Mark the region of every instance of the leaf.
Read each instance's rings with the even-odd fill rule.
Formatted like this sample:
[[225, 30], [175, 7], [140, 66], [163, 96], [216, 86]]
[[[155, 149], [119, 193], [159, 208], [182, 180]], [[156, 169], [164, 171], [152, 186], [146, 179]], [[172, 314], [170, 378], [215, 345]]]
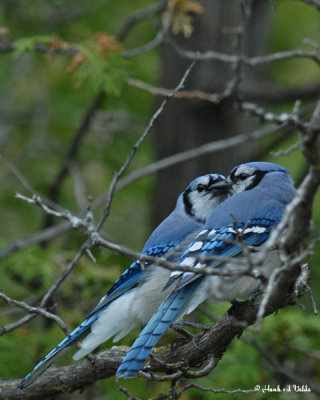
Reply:
[[171, 0], [169, 4], [167, 15], [171, 24], [173, 33], [177, 34], [181, 32], [186, 37], [190, 37], [194, 29], [193, 24], [193, 17], [188, 13], [197, 13], [199, 14], [203, 12], [203, 8], [200, 4], [195, 1], [191, 0]]
[[102, 32], [99, 32], [86, 42], [76, 47], [79, 52], [72, 60], [67, 69], [73, 73], [73, 77], [77, 86], [87, 84], [95, 90], [104, 90], [108, 93], [119, 96], [126, 82], [127, 76], [127, 62], [122, 55], [123, 47], [117, 42], [115, 37]]
[[181, 32], [182, 32], [184, 36], [188, 38], [192, 35], [193, 29], [192, 20], [191, 16], [185, 14], [181, 14], [174, 19], [172, 21], [172, 30], [173, 34], [177, 34]]
[[116, 40], [115, 36], [109, 35], [103, 32], [98, 32], [98, 33], [94, 35], [94, 40], [96, 41], [97, 45], [97, 49], [99, 52], [110, 51], [118, 51], [123, 49], [121, 45], [116, 42]]
[[203, 8], [200, 4], [195, 1], [191, 0], [171, 0], [172, 6], [176, 11], [185, 13], [190, 12], [198, 13], [199, 14], [203, 12]]
[[52, 55], [58, 50], [71, 50], [72, 58], [67, 68], [68, 72], [72, 73], [77, 87], [85, 83], [95, 90], [104, 90], [108, 93], [115, 95], [119, 95], [125, 85], [127, 77], [127, 67], [128, 61], [123, 58], [123, 46], [117, 42], [115, 37], [103, 32], [98, 32], [91, 38], [85, 42], [80, 44], [71, 44], [55, 36], [37, 36], [18, 39], [13, 43], [14, 47], [13, 57], [18, 57], [25, 52], [30, 51], [34, 51], [36, 45], [44, 45], [44, 50], [47, 55]]
[[79, 53], [72, 58], [70, 63], [67, 69], [71, 72], [75, 71], [86, 58], [87, 57], [83, 54]]

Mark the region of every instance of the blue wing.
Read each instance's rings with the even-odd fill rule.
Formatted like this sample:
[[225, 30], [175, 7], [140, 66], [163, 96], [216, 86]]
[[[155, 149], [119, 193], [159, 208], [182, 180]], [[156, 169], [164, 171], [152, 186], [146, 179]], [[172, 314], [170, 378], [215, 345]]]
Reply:
[[[178, 271], [173, 273], [169, 281], [169, 285], [176, 279], [180, 279], [175, 289], [162, 304], [143, 330], [124, 359], [116, 374], [129, 378], [136, 375], [139, 370], [143, 367], [145, 361], [156, 344], [171, 324], [179, 315], [185, 307], [199, 285], [204, 280], [204, 276], [189, 272], [182, 273]], [[224, 257], [231, 256], [235, 256], [242, 252], [242, 246], [236, 242], [240, 235], [242, 241], [249, 246], [259, 246], [269, 237], [271, 228], [280, 221], [276, 219], [268, 218], [256, 218], [245, 224], [238, 223], [228, 227], [224, 227], [217, 230], [206, 230], [201, 232], [183, 255], [179, 262], [190, 260], [194, 260], [194, 266], [198, 264], [197, 257], [200, 255], [220, 255]], [[210, 266], [218, 267], [223, 264], [217, 260], [210, 260]]]
[[[36, 380], [42, 373], [49, 366], [57, 359], [65, 353], [72, 346], [88, 334], [92, 325], [97, 319], [100, 313], [106, 309], [112, 301], [119, 297], [137, 285], [143, 278], [146, 269], [150, 264], [145, 262], [142, 267], [140, 262], [136, 261], [121, 275], [107, 293], [100, 301], [97, 306], [93, 309], [81, 325], [80, 325], [67, 337], [60, 343], [40, 362], [36, 366], [32, 372], [27, 375], [19, 385], [20, 388], [26, 387]], [[157, 257], [161, 257], [175, 247], [176, 242], [166, 243], [167, 244], [156, 245], [144, 252], [144, 254]]]
[[[241, 253], [244, 245], [258, 247], [267, 240], [273, 227], [279, 223], [279, 218], [255, 218], [246, 223], [235, 223], [231, 226], [223, 227], [216, 230], [215, 229], [203, 231], [187, 249], [179, 261], [179, 264], [197, 267], [205, 267], [207, 262], [199, 263], [199, 256], [206, 256], [215, 255], [225, 257], [234, 257]], [[165, 287], [167, 287], [175, 281], [179, 279], [176, 289], [181, 288], [200, 276], [192, 272], [182, 272], [174, 271], [171, 275]], [[223, 262], [216, 260], [208, 260], [207, 263], [212, 268], [219, 268], [223, 266]]]
[[[142, 263], [139, 261], [135, 261], [128, 269], [124, 271], [122, 275], [117, 279], [113, 285], [109, 290], [106, 295], [102, 297], [100, 301], [87, 317], [88, 318], [101, 309], [105, 309], [106, 305], [140, 283], [147, 269], [150, 265], [150, 263]], [[161, 257], [172, 250], [177, 244], [176, 242], [167, 243], [154, 246], [147, 250], [142, 253], [149, 256], [157, 257]]]

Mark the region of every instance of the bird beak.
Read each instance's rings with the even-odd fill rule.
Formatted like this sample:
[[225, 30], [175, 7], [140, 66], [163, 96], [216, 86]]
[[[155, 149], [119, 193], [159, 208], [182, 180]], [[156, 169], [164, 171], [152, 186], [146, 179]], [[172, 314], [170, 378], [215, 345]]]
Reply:
[[230, 180], [226, 179], [227, 180], [220, 181], [211, 185], [210, 188], [210, 190], [214, 191], [215, 193], [229, 195], [227, 194], [231, 194], [232, 183]]

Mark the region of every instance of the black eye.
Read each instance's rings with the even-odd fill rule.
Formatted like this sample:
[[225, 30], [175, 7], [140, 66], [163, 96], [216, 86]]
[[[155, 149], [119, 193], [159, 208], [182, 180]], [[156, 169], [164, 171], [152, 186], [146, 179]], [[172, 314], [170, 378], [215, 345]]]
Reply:
[[244, 180], [248, 178], [250, 176], [248, 174], [242, 173], [236, 177], [238, 178], [236, 179], [243, 180]]
[[201, 192], [206, 189], [206, 186], [202, 184], [198, 184], [197, 189], [198, 192]]

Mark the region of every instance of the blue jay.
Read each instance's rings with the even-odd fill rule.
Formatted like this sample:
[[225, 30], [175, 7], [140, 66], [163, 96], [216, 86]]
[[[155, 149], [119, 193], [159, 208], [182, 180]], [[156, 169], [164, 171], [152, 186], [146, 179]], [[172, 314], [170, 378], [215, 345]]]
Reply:
[[[259, 247], [268, 239], [271, 231], [280, 221], [286, 206], [292, 199], [294, 194], [294, 188], [291, 179], [287, 173], [287, 169], [276, 164], [265, 162], [251, 162], [235, 167], [231, 172], [228, 179], [232, 182], [232, 189], [234, 194], [214, 209], [203, 229], [191, 243], [178, 262], [182, 265], [196, 267], [206, 267], [231, 272], [231, 276], [203, 275], [192, 272], [173, 271], [164, 289], [174, 285], [173, 290], [157, 310], [143, 330], [124, 359], [117, 372], [117, 376], [134, 377], [143, 366], [145, 361], [154, 347], [171, 323], [180, 319], [191, 312], [202, 302], [212, 296], [214, 301], [232, 300], [246, 296], [256, 290], [260, 283], [259, 279], [239, 272], [238, 257], [233, 261], [219, 261], [217, 257], [205, 260], [204, 257], [212, 255], [216, 256], [231, 257], [239, 256], [243, 251], [243, 243], [248, 246]], [[280, 260], [276, 250], [270, 252], [264, 261], [263, 273], [267, 278], [276, 266], [280, 264]]]
[[[76, 361], [86, 355], [108, 339], [114, 336], [113, 341], [117, 341], [126, 335], [140, 323], [146, 324], [161, 303], [173, 289], [162, 290], [170, 275], [169, 270], [138, 261], [135, 261], [121, 276], [86, 318], [82, 324], [78, 327], [44, 358], [20, 384], [20, 388], [27, 387], [58, 358], [66, 352], [74, 344], [82, 339], [81, 347], [73, 357]], [[183, 193], [179, 196], [174, 210], [153, 232], [143, 247], [142, 254], [158, 257], [166, 256], [167, 260], [174, 262], [178, 261], [190, 242], [201, 229], [214, 208], [228, 197], [231, 190], [231, 186], [224, 176], [216, 174], [209, 174], [199, 177], [192, 181]]]

